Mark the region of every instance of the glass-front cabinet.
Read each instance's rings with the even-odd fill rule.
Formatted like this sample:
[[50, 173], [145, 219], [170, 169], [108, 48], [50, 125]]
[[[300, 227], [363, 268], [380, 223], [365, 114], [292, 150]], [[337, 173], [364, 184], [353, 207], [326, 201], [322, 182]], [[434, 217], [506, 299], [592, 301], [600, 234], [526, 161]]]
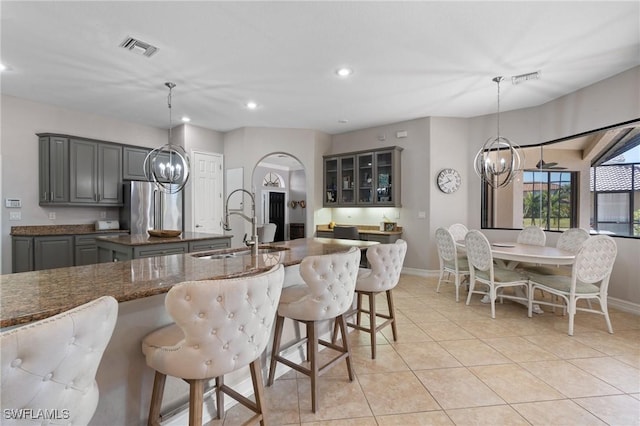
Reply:
[[324, 168], [325, 190], [324, 207], [349, 207], [353, 206], [366, 207], [382, 206], [389, 207], [400, 207], [400, 154], [402, 147], [390, 147], [372, 151], [365, 151], [324, 157]]

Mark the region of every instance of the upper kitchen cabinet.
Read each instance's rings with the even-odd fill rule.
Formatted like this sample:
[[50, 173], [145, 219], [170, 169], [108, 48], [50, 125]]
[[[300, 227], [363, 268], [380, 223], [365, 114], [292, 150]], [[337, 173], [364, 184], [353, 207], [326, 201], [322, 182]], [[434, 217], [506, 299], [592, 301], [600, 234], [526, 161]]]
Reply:
[[39, 135], [39, 204], [64, 203], [68, 203], [69, 199], [69, 138], [48, 135]]
[[389, 147], [374, 151], [363, 151], [324, 157], [324, 185], [325, 191], [323, 207], [401, 207], [400, 190], [401, 175], [400, 154], [403, 148], [397, 147]]
[[123, 149], [123, 179], [128, 180], [147, 180], [144, 164], [146, 158], [151, 149], [140, 148], [136, 147], [125, 146]]
[[122, 205], [122, 146], [79, 139], [69, 139], [70, 167], [70, 193], [69, 202], [75, 204]]

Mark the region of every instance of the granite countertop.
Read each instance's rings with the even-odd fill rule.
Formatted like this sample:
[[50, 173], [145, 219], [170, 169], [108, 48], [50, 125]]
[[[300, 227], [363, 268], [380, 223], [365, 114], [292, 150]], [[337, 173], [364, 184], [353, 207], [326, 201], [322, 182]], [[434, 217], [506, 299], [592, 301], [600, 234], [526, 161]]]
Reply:
[[[397, 227], [396, 231], [380, 231], [379, 226], [369, 225], [354, 225], [358, 227], [358, 232], [363, 234], [384, 235], [402, 235], [402, 227]], [[327, 223], [326, 225], [316, 225], [316, 231], [327, 232], [333, 232], [333, 228], [332, 230]], [[345, 225], [337, 224], [334, 226], [355, 226], [353, 225]]]
[[[305, 256], [328, 254], [346, 251], [353, 246], [363, 249], [378, 244], [374, 242], [323, 238], [309, 238], [269, 244], [261, 247], [278, 247], [285, 250], [251, 256], [250, 254], [221, 259], [201, 259], [190, 254], [183, 254], [137, 259], [128, 261], [0, 275], [0, 328], [22, 324], [50, 317], [105, 295], [111, 295], [121, 302], [147, 297], [168, 292], [172, 286], [184, 281], [238, 277], [263, 272], [278, 264], [289, 266], [300, 263]], [[217, 253], [233, 251], [234, 249], [212, 251]], [[202, 255], [208, 252], [197, 252]]]
[[108, 234], [128, 232], [130, 231], [119, 229], [113, 230], [95, 230], [95, 224], [84, 224], [82, 225], [43, 225], [21, 226], [12, 226], [11, 229], [10, 235], [15, 236], [32, 236], [65, 235], [100, 234]]
[[204, 240], [223, 238], [231, 238], [231, 235], [203, 233], [183, 232], [180, 236], [167, 238], [165, 237], [153, 237], [146, 234], [121, 235], [111, 236], [101, 236], [96, 238], [96, 240], [129, 246], [136, 246], [171, 243], [191, 241]]

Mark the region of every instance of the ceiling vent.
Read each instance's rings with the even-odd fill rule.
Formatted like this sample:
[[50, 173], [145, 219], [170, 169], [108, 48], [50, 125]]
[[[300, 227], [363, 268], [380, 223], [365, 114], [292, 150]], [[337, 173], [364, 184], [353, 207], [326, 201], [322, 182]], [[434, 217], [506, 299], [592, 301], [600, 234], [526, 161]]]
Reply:
[[148, 57], [150, 57], [155, 54], [159, 49], [147, 43], [133, 38], [128, 36], [120, 45], [120, 47], [127, 49], [135, 53]]
[[540, 78], [541, 72], [542, 71], [535, 71], [537, 72], [532, 72], [530, 73], [513, 76], [511, 77], [512, 81], [512, 84], [516, 85], [530, 80], [536, 80]]

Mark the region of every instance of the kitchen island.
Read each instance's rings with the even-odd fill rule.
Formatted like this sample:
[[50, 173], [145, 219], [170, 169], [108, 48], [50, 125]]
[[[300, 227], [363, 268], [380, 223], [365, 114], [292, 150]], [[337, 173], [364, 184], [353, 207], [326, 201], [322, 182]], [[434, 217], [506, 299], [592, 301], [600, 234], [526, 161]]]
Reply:
[[[22, 324], [49, 317], [104, 295], [111, 295], [120, 302], [118, 320], [114, 333], [106, 350], [97, 375], [100, 398], [96, 413], [90, 425], [146, 425], [154, 373], [147, 366], [141, 351], [141, 340], [147, 333], [172, 322], [164, 307], [165, 294], [174, 285], [184, 281], [229, 278], [250, 275], [268, 270], [275, 264], [285, 265], [285, 286], [299, 282], [298, 265], [305, 256], [344, 252], [353, 246], [364, 249], [378, 243], [364, 241], [309, 238], [269, 244], [270, 250], [256, 256], [242, 254], [218, 258], [208, 258], [205, 252], [136, 259], [130, 261], [105, 263], [86, 266], [3, 275], [0, 284], [0, 326], [5, 327]], [[178, 408], [174, 421], [168, 420], [172, 424], [181, 424], [185, 412], [179, 408], [188, 399], [188, 386], [180, 380], [167, 379], [162, 413]], [[248, 370], [236, 372], [225, 379], [228, 383], [250, 393], [251, 386]], [[283, 339], [290, 338], [301, 331], [290, 322], [286, 323]], [[205, 408], [204, 415], [214, 415], [209, 403]], [[263, 356], [263, 369], [269, 356], [266, 352]], [[216, 253], [229, 253], [239, 249], [227, 249]], [[279, 368], [278, 375], [285, 373], [285, 368]], [[291, 354], [293, 360], [300, 354], [296, 352]]]
[[96, 243], [98, 250], [98, 260], [102, 263], [128, 260], [146, 257], [153, 257], [174, 254], [180, 254], [231, 247], [231, 235], [227, 235], [203, 233], [183, 232], [179, 236], [171, 237], [156, 237], [145, 234], [106, 236], [96, 238]]

